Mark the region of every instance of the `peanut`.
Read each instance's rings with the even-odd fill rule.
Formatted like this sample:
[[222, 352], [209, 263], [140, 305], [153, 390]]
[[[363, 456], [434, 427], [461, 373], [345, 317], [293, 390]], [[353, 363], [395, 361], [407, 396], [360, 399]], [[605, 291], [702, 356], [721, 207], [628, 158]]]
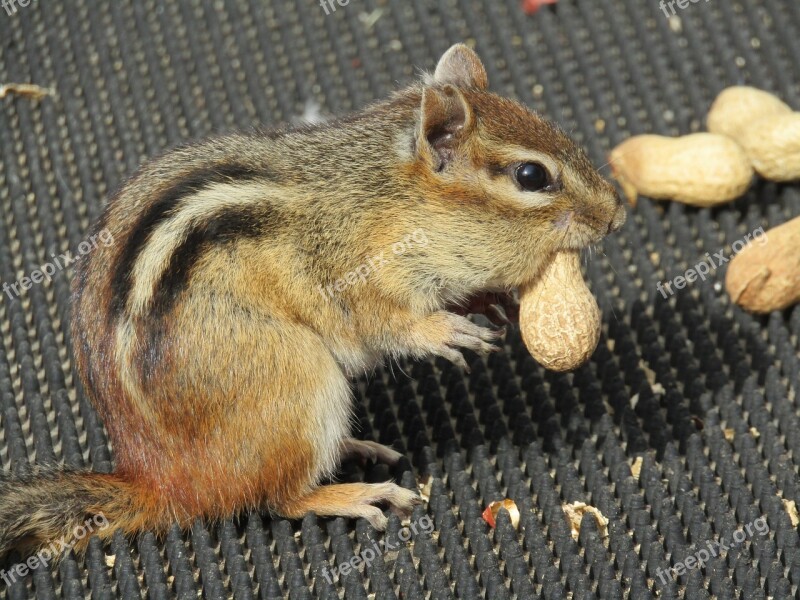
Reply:
[[732, 259], [726, 275], [726, 289], [735, 303], [750, 311], [761, 313], [784, 309], [800, 301], [800, 216], [768, 231], [763, 244], [750, 244]]
[[763, 177], [772, 181], [785, 182], [800, 179], [800, 112], [794, 112], [787, 115], [774, 115], [760, 119], [751, 126], [741, 130], [736, 140], [749, 156], [756, 171]]
[[706, 133], [698, 133], [677, 138], [654, 135], [634, 136], [616, 147], [610, 154], [613, 175], [619, 182], [630, 203], [635, 206], [638, 194], [657, 199], [669, 199], [695, 206], [708, 207], [728, 202], [742, 195], [750, 185], [753, 175], [753, 168], [747, 155], [736, 142], [725, 136]]
[[562, 372], [575, 369], [587, 361], [597, 346], [600, 335], [600, 310], [593, 296], [584, 281], [580, 267], [580, 256], [578, 251], [564, 251], [556, 254], [552, 261], [536, 280], [520, 288], [520, 326], [523, 340], [532, 356], [547, 369]]
[[737, 86], [725, 89], [713, 103], [707, 118], [708, 131], [730, 137], [742, 147], [757, 172], [767, 179], [783, 182], [800, 179], [800, 114], [772, 94], [747, 86]]
[[733, 86], [722, 91], [712, 105], [707, 117], [707, 127], [710, 132], [734, 138], [741, 129], [748, 126], [760, 118], [769, 116], [790, 114], [793, 110], [774, 95], [756, 88], [744, 86]]

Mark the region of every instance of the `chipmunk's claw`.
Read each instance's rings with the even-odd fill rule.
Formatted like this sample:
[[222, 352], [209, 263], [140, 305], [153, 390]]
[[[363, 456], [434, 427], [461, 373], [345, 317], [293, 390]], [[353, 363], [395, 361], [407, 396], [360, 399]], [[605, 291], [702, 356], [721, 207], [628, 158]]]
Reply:
[[470, 314], [481, 314], [487, 317], [491, 323], [498, 326], [511, 325], [519, 320], [519, 303], [511, 292], [482, 292], [470, 298], [466, 304], [451, 307], [452, 312], [463, 316]]
[[505, 328], [498, 330], [493, 330], [474, 324], [464, 316], [448, 313], [447, 317], [450, 327], [449, 333], [442, 347], [438, 348], [434, 353], [447, 359], [463, 369], [468, 375], [471, 371], [460, 349], [469, 349], [484, 356], [494, 352], [498, 352], [501, 348], [491, 343], [500, 339], [505, 335]]
[[462, 349], [468, 349], [484, 356], [502, 349], [493, 343], [503, 338], [507, 332], [505, 327], [498, 330], [492, 330], [474, 323], [465, 316], [446, 311], [440, 311], [431, 315], [421, 322], [417, 330], [418, 338], [414, 341], [413, 354], [420, 357], [429, 356], [438, 356], [446, 359], [462, 369], [466, 373], [470, 373], [470, 368], [462, 353]]
[[485, 315], [489, 320], [489, 321], [495, 325], [511, 325], [512, 323], [506, 315], [499, 309], [497, 305], [489, 305], [486, 310]]

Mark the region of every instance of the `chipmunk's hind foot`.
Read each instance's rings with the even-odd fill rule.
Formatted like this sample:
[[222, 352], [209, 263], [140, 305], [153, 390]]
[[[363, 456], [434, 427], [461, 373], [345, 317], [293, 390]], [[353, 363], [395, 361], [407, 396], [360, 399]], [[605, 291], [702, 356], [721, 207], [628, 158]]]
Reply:
[[404, 455], [392, 448], [373, 441], [363, 440], [359, 440], [352, 438], [347, 438], [340, 443], [340, 449], [343, 459], [348, 458], [359, 458], [363, 461], [370, 461], [383, 463], [392, 466], [396, 465]]
[[278, 508], [278, 512], [289, 518], [299, 518], [309, 512], [313, 512], [320, 516], [338, 516], [354, 518], [365, 518], [376, 530], [385, 531], [389, 519], [375, 504], [386, 503], [393, 512], [403, 517], [409, 516], [414, 506], [420, 504], [422, 500], [415, 492], [401, 487], [393, 483], [386, 482], [378, 484], [355, 483], [328, 485], [317, 488], [301, 499], [292, 501], [291, 506]]

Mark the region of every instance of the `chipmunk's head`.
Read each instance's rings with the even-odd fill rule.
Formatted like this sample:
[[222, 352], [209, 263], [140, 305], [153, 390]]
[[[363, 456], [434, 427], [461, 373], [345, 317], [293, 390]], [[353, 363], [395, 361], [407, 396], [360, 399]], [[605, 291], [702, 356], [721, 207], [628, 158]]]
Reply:
[[[475, 52], [463, 45], [454, 45], [440, 60], [433, 75], [424, 81], [415, 142], [415, 166], [418, 176], [438, 210], [449, 213], [453, 234], [477, 244], [475, 250], [491, 253], [507, 273], [529, 270], [524, 268], [526, 255], [548, 255], [561, 249], [587, 247], [621, 227], [625, 219], [625, 210], [615, 188], [599, 174], [582, 149], [556, 126], [521, 104], [488, 92], [486, 70]], [[518, 257], [505, 257], [512, 245]], [[487, 227], [491, 227], [491, 239], [485, 239]]]

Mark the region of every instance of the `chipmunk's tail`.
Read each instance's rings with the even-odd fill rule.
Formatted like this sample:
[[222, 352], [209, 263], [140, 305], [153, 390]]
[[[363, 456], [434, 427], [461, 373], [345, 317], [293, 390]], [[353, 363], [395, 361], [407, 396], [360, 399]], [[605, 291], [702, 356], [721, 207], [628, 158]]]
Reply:
[[145, 487], [126, 482], [117, 475], [62, 469], [50, 469], [28, 476], [0, 477], [0, 558], [16, 548], [24, 553], [34, 552], [47, 553], [53, 560], [73, 547], [79, 554], [85, 550], [92, 535], [97, 535], [102, 539], [109, 539], [117, 530], [127, 535], [146, 530], [163, 530], [170, 521], [168, 511], [159, 506], [155, 495]]

